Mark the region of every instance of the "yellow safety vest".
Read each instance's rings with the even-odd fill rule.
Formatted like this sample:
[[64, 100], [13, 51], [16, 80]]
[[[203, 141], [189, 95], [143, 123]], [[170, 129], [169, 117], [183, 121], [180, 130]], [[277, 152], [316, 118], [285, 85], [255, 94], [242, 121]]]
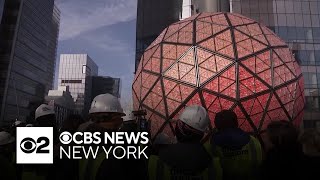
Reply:
[[84, 159], [80, 160], [79, 165], [79, 180], [95, 180], [98, 170], [103, 161], [106, 159], [105, 153], [102, 153], [102, 152], [97, 155], [96, 159]]
[[222, 180], [222, 171], [219, 160], [218, 158], [213, 158], [211, 163], [209, 167], [203, 171], [197, 174], [191, 176], [189, 175], [183, 175], [183, 173], [176, 174], [172, 171], [173, 169], [164, 163], [158, 156], [152, 155], [149, 157], [148, 170], [149, 180], [164, 180], [177, 179], [181, 180], [186, 179], [193, 179], [198, 180], [196, 179], [207, 180], [211, 179], [218, 180]]
[[209, 143], [205, 143], [204, 147], [210, 151], [211, 151], [211, 156], [220, 158], [222, 168], [224, 172], [224, 174], [227, 174], [233, 176], [239, 176], [243, 175], [249, 178], [254, 178], [250, 176], [248, 172], [256, 172], [258, 167], [261, 165], [262, 159], [262, 151], [260, 143], [257, 139], [252, 136], [250, 136], [250, 140], [248, 144], [247, 143], [242, 149], [236, 150], [232, 150], [228, 149], [218, 146], [217, 145], [212, 148], [212, 147]]

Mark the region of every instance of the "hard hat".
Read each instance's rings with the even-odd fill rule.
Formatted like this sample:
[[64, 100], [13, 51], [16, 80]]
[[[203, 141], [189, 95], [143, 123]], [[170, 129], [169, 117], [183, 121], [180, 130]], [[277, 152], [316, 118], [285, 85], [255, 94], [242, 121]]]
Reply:
[[133, 113], [131, 112], [127, 113], [126, 115], [123, 119], [123, 121], [127, 121], [134, 120], [136, 119]]
[[24, 123], [22, 121], [16, 120], [13, 124], [12, 126], [16, 127]]
[[27, 124], [26, 127], [33, 127], [33, 124]]
[[93, 99], [90, 110], [89, 111], [90, 114], [103, 112], [108, 113], [119, 113], [123, 116], [125, 116], [125, 113], [124, 115], [123, 110], [119, 101], [118, 98], [110, 94], [100, 94]]
[[165, 133], [161, 132], [163, 133], [158, 134], [155, 139], [153, 143], [153, 144], [157, 145], [156, 144], [162, 145], [160, 144], [172, 144], [172, 141], [171, 141], [169, 136]]
[[209, 118], [206, 109], [200, 106], [196, 105], [191, 105], [193, 106], [187, 106], [181, 115], [180, 118], [181, 121], [195, 129], [196, 129], [203, 132], [205, 131], [209, 124]]
[[37, 119], [39, 117], [51, 114], [55, 114], [55, 112], [52, 106], [50, 106], [46, 104], [42, 104], [36, 109], [35, 114], [35, 119]]
[[11, 136], [11, 134], [7, 132], [3, 131], [1, 131], [0, 134], [0, 145], [4, 145], [9, 144], [15, 141], [15, 138]]

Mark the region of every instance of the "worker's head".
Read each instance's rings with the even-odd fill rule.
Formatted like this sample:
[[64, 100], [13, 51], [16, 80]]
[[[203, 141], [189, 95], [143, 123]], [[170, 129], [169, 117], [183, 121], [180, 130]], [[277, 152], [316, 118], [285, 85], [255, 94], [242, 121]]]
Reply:
[[237, 116], [232, 110], [223, 110], [219, 112], [218, 112], [215, 117], [214, 124], [215, 122], [215, 127], [219, 130], [223, 130], [231, 128], [236, 128], [238, 127], [238, 123]]
[[315, 129], [306, 129], [308, 130], [304, 130], [304, 131], [299, 138], [300, 143], [302, 144], [304, 153], [311, 156], [320, 156], [320, 132]]
[[298, 136], [299, 132], [298, 131], [293, 125], [293, 124], [287, 121], [282, 120], [280, 121], [275, 121], [270, 123], [267, 127], [267, 134], [269, 138], [270, 141], [274, 147], [285, 148], [289, 147], [294, 146], [297, 144], [298, 140]]
[[54, 127], [56, 122], [55, 112], [53, 107], [46, 104], [42, 104], [36, 109], [35, 114], [35, 126], [42, 127]]
[[175, 129], [177, 140], [180, 142], [200, 142], [204, 135], [204, 133], [208, 127], [210, 122], [209, 119], [207, 112], [203, 107], [195, 105], [191, 106], [189, 106], [185, 108], [176, 124], [176, 128]]
[[110, 94], [102, 94], [95, 97], [91, 105], [91, 109], [89, 111], [91, 119], [93, 122], [106, 129], [113, 130], [117, 130], [122, 125], [123, 121], [122, 117], [126, 115], [123, 112], [123, 110], [119, 101], [118, 98]]

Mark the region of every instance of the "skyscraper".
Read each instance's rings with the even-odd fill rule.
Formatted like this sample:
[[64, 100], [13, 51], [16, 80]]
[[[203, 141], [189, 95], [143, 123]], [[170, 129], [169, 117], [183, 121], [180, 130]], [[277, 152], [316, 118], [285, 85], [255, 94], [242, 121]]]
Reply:
[[283, 39], [287, 42], [294, 53], [302, 68], [305, 86], [305, 95], [306, 101], [304, 115], [304, 127], [307, 128], [315, 127], [320, 128], [320, 102], [319, 100], [320, 96], [319, 92], [320, 88], [320, 1], [310, 0], [257, 0], [253, 1], [245, 0], [231, 0], [230, 3], [231, 11], [242, 14], [265, 24]]
[[138, 0], [137, 20], [136, 31], [136, 51], [135, 70], [137, 69], [140, 59], [144, 51], [157, 37], [161, 32], [164, 29], [170, 24], [178, 21], [181, 16], [181, 12], [182, 2], [181, 0]]
[[173, 23], [197, 13], [202, 12], [209, 12], [222, 11], [229, 12], [229, 7], [228, 0], [138, 0], [137, 18], [136, 31], [136, 48], [135, 71], [136, 71], [142, 55], [144, 51], [158, 36], [166, 27]]
[[100, 76], [93, 76], [92, 79], [92, 93], [91, 100], [92, 102], [93, 98], [100, 94], [103, 94], [108, 93], [113, 95], [119, 98], [121, 97], [121, 80], [120, 78], [116, 78]]
[[98, 68], [94, 61], [86, 54], [61, 54], [60, 57], [59, 71], [59, 75], [58, 82], [59, 86], [69, 86], [69, 91], [70, 91], [75, 103], [75, 108], [79, 113], [83, 115], [87, 115], [91, 103], [92, 83], [92, 76], [97, 76], [98, 72]]
[[59, 31], [60, 13], [53, 0], [2, 0], [0, 3], [0, 20], [1, 18], [0, 44], [0, 124], [8, 124], [16, 119], [23, 120], [28, 119], [38, 105], [44, 101], [44, 97], [48, 90], [52, 89], [53, 83], [57, 44]]
[[[172, 12], [169, 14], [180, 14], [182, 18], [186, 18], [190, 15], [202, 12], [209, 12], [228, 11], [238, 13], [256, 20], [266, 25], [288, 43], [302, 67], [305, 83], [305, 94], [306, 102], [304, 116], [304, 128], [315, 127], [320, 128], [320, 96], [319, 92], [320, 88], [320, 1], [312, 0], [224, 0], [181, 0], [175, 5], [162, 1], [162, 6], [174, 7], [177, 12]], [[159, 28], [150, 30], [150, 27], [143, 22], [152, 22], [155, 24], [160, 21], [167, 26], [173, 22], [166, 19], [167, 12], [163, 12], [156, 16], [152, 16], [156, 11], [156, 7], [148, 6], [149, 1], [145, 0], [140, 0], [138, 4], [137, 31], [137, 41], [136, 68], [141, 56], [141, 52], [152, 42], [152, 38], [144, 42], [143, 47], [139, 43], [144, 35], [148, 37], [157, 37], [154, 33], [162, 31], [162, 26], [151, 26], [154, 28]], [[147, 36], [149, 29], [153, 36]], [[145, 10], [146, 6], [149, 9]]]

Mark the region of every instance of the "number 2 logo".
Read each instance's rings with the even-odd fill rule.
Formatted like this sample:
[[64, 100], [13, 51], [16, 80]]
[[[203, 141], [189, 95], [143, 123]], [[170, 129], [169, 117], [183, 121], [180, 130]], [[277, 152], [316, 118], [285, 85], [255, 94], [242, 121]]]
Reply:
[[22, 140], [20, 144], [20, 148], [23, 152], [28, 154], [33, 153], [36, 149], [36, 153], [49, 153], [49, 150], [45, 150], [44, 148], [48, 147], [50, 143], [49, 139], [46, 137], [39, 137], [36, 142], [33, 138], [27, 137]]

